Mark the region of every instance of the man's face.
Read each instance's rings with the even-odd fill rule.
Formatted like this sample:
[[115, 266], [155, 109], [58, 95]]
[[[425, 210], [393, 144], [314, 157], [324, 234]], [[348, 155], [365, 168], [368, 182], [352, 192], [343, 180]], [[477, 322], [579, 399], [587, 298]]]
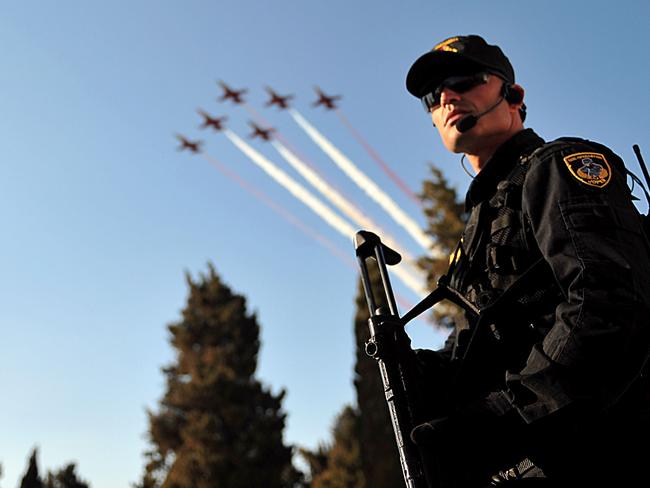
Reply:
[[459, 93], [448, 87], [443, 88], [440, 94], [440, 103], [431, 109], [432, 120], [439, 133], [443, 143], [448, 150], [455, 153], [477, 154], [477, 151], [486, 145], [490, 145], [494, 142], [499, 142], [502, 135], [510, 130], [512, 126], [515, 109], [505, 101], [501, 101], [494, 109], [478, 119], [477, 124], [471, 129], [464, 133], [457, 131], [456, 124], [464, 117], [471, 114], [477, 115], [484, 112], [496, 104], [500, 99], [503, 80], [494, 75], [488, 75], [487, 82], [476, 86], [465, 92]]

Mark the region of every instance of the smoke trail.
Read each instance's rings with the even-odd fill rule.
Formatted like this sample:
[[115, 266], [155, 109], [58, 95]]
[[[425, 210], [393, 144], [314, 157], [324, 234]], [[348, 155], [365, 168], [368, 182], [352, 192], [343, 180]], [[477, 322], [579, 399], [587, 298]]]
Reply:
[[406, 184], [384, 161], [380, 156], [368, 143], [356, 129], [352, 125], [338, 107], [335, 111], [339, 118], [348, 129], [356, 140], [360, 143], [371, 157], [380, 167], [389, 178], [401, 189], [404, 194], [421, 207], [423, 202], [414, 194]]
[[[310, 168], [311, 171], [320, 175], [320, 173], [316, 167], [308, 161], [306, 157], [300, 153], [296, 148], [289, 143], [279, 130], [276, 130], [274, 139], [279, 140], [281, 144], [302, 161], [306, 165]], [[253, 107], [246, 103], [243, 104], [244, 108], [253, 119], [261, 125], [269, 128], [272, 124]]]
[[235, 182], [242, 188], [255, 197], [305, 234], [317, 241], [348, 266], [356, 269], [356, 263], [349, 254], [342, 251], [329, 240], [321, 234], [311, 228], [288, 210], [273, 200], [264, 192], [242, 178], [236, 173], [230, 170], [214, 158], [202, 152], [202, 156], [224, 175]]
[[[227, 129], [223, 132], [231, 142], [278, 183], [306, 205], [336, 230], [352, 241], [356, 231], [351, 225], [340, 217], [302, 186], [231, 131]], [[393, 268], [394, 274], [408, 287], [422, 298], [427, 293], [422, 284], [403, 268], [398, 267]]]
[[411, 272], [416, 278], [423, 279], [422, 273], [416, 266], [414, 258], [405, 250], [386, 232], [378, 225], [365, 215], [352, 203], [330, 186], [328, 182], [314, 171], [287, 148], [282, 144], [276, 141], [271, 141], [271, 143], [281, 156], [306, 180], [333, 204], [337, 208], [357, 225], [361, 228], [367, 230], [377, 233], [387, 245], [400, 253]]
[[[319, 173], [315, 166], [309, 163], [307, 159], [303, 155], [299, 154], [298, 150], [289, 143], [279, 130], [277, 130], [274, 132], [276, 140], [278, 140], [295, 155], [297, 155], [304, 163], [308, 165], [313, 172]], [[272, 124], [265, 118], [253, 107], [246, 103], [243, 104], [244, 108], [253, 119], [257, 122], [266, 127], [270, 127]]]
[[[260, 189], [256, 187], [252, 184], [208, 154], [202, 153], [200, 155], [225, 176], [235, 182], [243, 189], [256, 198], [291, 224], [295, 226], [306, 235], [317, 241], [348, 267], [358, 271], [358, 266], [354, 259], [347, 253], [344, 252], [328, 239], [318, 232], [310, 227], [284, 207], [275, 201]], [[396, 300], [403, 310], [410, 310], [414, 304], [396, 291], [395, 296]], [[431, 321], [428, 315], [422, 315], [415, 320], [422, 320], [430, 325]]]
[[441, 250], [435, 246], [434, 241], [421, 230], [417, 223], [406, 214], [391, 198], [363, 173], [329, 141], [310, 124], [294, 109], [289, 109], [289, 112], [296, 122], [323, 151], [371, 198], [375, 201], [427, 251], [432, 251], [436, 257], [442, 256]]
[[[347, 266], [358, 271], [358, 266], [354, 259], [349, 254], [344, 252], [328, 239], [318, 232], [310, 227], [284, 207], [275, 201], [263, 191], [252, 184], [208, 154], [202, 153], [200, 155], [225, 176], [235, 182], [243, 189], [256, 198], [291, 224], [295, 226], [306, 235], [317, 241]], [[399, 305], [405, 310], [409, 310], [414, 304], [397, 292], [395, 292], [395, 297]], [[427, 317], [420, 316], [428, 322]]]
[[308, 191], [303, 186], [298, 183], [231, 131], [227, 129], [224, 132], [231, 142], [278, 183], [282, 186], [343, 235], [348, 238], [352, 239], [356, 231], [351, 225], [336, 214]]
[[[399, 252], [403, 259], [403, 264], [413, 276], [414, 279], [424, 283], [424, 275], [417, 265], [415, 258], [411, 255], [389, 234], [364, 214], [325, 179], [312, 164], [308, 163], [303, 156], [299, 155], [279, 131], [275, 131], [275, 138], [271, 140], [271, 144], [288, 163], [306, 180], [333, 204], [340, 211], [362, 229], [369, 230], [377, 233], [388, 246]], [[265, 127], [271, 127], [270, 122], [260, 115], [256, 109], [245, 102], [244, 107], [251, 117]]]
[[[411, 255], [391, 236], [378, 225], [365, 215], [326, 180], [322, 174], [292, 147], [279, 131], [275, 131], [275, 137], [279, 143], [273, 139], [271, 142], [274, 147], [287, 162], [304, 178], [346, 216], [362, 229], [369, 230], [377, 233], [388, 246], [399, 252], [403, 259], [404, 265], [408, 267], [411, 274], [417, 279], [424, 281], [424, 275], [417, 265], [415, 258]], [[258, 113], [256, 109], [245, 102], [244, 107], [251, 117], [266, 127], [270, 127], [271, 123]]]

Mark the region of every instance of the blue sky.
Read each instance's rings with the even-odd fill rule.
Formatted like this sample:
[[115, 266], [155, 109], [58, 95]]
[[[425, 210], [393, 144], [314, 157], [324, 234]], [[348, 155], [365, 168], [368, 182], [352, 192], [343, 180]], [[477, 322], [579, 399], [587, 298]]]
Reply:
[[[441, 168], [462, 195], [469, 182], [456, 157], [445, 152], [419, 104], [404, 90], [404, 75], [415, 58], [449, 35], [476, 33], [501, 46], [514, 64], [518, 82], [527, 89], [528, 124], [549, 140], [566, 134], [586, 137], [608, 144], [636, 169], [630, 145], [637, 142], [650, 160], [646, 115], [649, 105], [647, 20], [650, 10], [647, 2], [410, 1], [400, 4], [365, 0], [316, 2], [286, 0], [93, 2], [65, 1], [57, 2], [7, 2], [0, 6], [0, 38], [3, 66], [0, 76], [0, 137], [4, 154], [0, 166], [0, 218], [5, 232], [0, 244], [0, 372], [4, 395], [0, 415], [0, 461], [5, 471], [0, 487], [17, 486], [31, 448], [38, 444], [42, 470], [75, 460], [80, 474], [96, 488], [126, 487], [141, 476], [147, 426], [145, 408], [154, 408], [165, 387], [160, 368], [173, 359], [165, 325], [178, 319], [186, 297], [185, 271], [197, 276], [210, 260], [232, 289], [246, 296], [262, 327], [259, 377], [275, 391], [288, 388], [286, 441], [309, 447], [327, 439], [332, 421], [344, 403], [354, 401], [352, 321], [357, 271], [222, 175], [204, 159], [176, 151], [175, 132], [205, 140], [205, 152], [261, 190], [351, 257], [353, 246], [256, 167], [222, 135], [200, 131], [197, 108], [228, 117], [228, 127], [288, 172], [292, 172], [269, 145], [247, 139], [249, 114], [242, 108], [218, 102], [218, 79], [249, 90], [247, 100], [334, 184], [417, 255], [423, 250], [371, 201], [313, 144], [286, 113], [264, 107], [264, 84], [295, 95], [294, 106], [422, 226], [422, 213], [375, 164], [334, 113], [312, 107], [314, 85], [343, 96], [340, 111], [412, 189], [418, 191], [432, 161]], [[423, 323], [414, 323], [411, 330], [416, 346], [437, 347], [443, 338]], [[396, 282], [396, 291], [414, 303], [418, 298]]]

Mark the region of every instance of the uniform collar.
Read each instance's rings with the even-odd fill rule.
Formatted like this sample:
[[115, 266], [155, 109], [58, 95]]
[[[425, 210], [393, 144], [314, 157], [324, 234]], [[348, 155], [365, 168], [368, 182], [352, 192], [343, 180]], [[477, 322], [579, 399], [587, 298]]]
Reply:
[[482, 201], [492, 196], [497, 184], [507, 176], [522, 156], [529, 154], [538, 147], [544, 144], [544, 140], [540, 137], [531, 129], [523, 129], [501, 145], [473, 180], [468, 190], [465, 203], [466, 211], [477, 205]]

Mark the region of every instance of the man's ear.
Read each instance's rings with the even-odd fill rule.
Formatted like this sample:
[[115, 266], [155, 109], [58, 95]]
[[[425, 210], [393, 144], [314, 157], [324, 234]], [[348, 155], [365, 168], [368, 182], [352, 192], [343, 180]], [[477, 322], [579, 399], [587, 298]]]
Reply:
[[520, 85], [516, 84], [509, 84], [506, 88], [506, 92], [504, 96], [505, 99], [509, 104], [514, 105], [521, 106], [523, 103], [525, 91]]
[[515, 84], [510, 85], [510, 92], [514, 95], [512, 100], [507, 100], [510, 105], [512, 109], [518, 111], [521, 119], [522, 123], [526, 120], [527, 112], [527, 108], [524, 102], [525, 90], [521, 85]]

